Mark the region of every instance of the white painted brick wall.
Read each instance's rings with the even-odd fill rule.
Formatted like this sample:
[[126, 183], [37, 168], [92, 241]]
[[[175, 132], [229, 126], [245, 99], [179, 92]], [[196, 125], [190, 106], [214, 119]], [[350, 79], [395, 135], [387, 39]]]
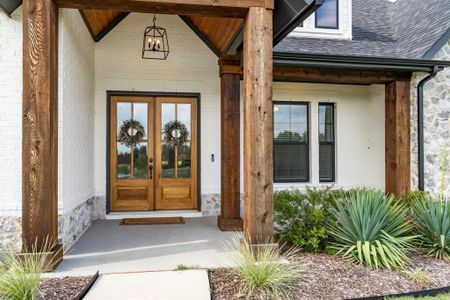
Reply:
[[[60, 12], [59, 41], [59, 76], [58, 80], [59, 96], [59, 125], [58, 173], [59, 212], [64, 213], [72, 209], [93, 196], [94, 192], [93, 180], [94, 122], [94, 44], [77, 10], [65, 10]], [[22, 116], [22, 9], [18, 8], [13, 14], [11, 19], [0, 13], [0, 141], [2, 141], [0, 148], [0, 215], [20, 215], [22, 193], [21, 178]]]
[[11, 20], [4, 14], [0, 12], [0, 142], [0, 215], [20, 215], [22, 190], [21, 181], [21, 157], [22, 135], [22, 49], [22, 11], [19, 9], [13, 13]]
[[[192, 92], [201, 93], [201, 147], [202, 155], [201, 162], [202, 174], [201, 181], [203, 193], [211, 193], [218, 192], [220, 181], [220, 110], [220, 84], [218, 72], [217, 58], [207, 47], [185, 24], [178, 16], [157, 15], [157, 24], [167, 29], [170, 47], [170, 55], [166, 61], [146, 60], [141, 59], [142, 40], [145, 27], [151, 24], [153, 15], [132, 13], [100, 42], [96, 44], [96, 82], [95, 109], [96, 113], [95, 156], [95, 185], [97, 195], [102, 196], [106, 194], [106, 167], [105, 163], [106, 151], [106, 90], [178, 92]], [[211, 154], [215, 154], [216, 162], [211, 162], [210, 158]]]

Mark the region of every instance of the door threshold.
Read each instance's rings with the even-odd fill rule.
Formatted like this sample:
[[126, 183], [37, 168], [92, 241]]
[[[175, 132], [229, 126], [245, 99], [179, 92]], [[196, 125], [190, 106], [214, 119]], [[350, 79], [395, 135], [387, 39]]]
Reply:
[[114, 220], [126, 218], [149, 218], [156, 217], [154, 218], [169, 217], [176, 217], [193, 218], [202, 217], [202, 213], [196, 210], [163, 210], [161, 211], [141, 211], [119, 212], [111, 212], [105, 216], [107, 220]]

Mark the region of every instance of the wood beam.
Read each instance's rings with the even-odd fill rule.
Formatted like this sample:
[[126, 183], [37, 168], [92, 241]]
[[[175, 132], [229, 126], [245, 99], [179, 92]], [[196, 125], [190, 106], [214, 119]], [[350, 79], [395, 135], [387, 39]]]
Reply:
[[385, 85], [385, 90], [385, 168], [386, 192], [395, 194], [399, 196], [408, 192], [410, 188], [410, 80], [394, 81]]
[[227, 73], [227, 69], [223, 70], [223, 66], [240, 66], [240, 57], [227, 57], [219, 60], [221, 83], [221, 213], [218, 219], [218, 227], [223, 231], [234, 231], [243, 229], [243, 221], [240, 216], [240, 74], [231, 73]]
[[91, 9], [114, 9], [125, 12], [134, 12], [153, 13], [179, 15], [199, 15], [210, 16], [233, 17], [245, 17], [249, 7], [262, 7], [273, 8], [274, 5], [273, 0], [187, 0], [55, 0], [58, 6], [62, 8]]
[[[22, 157], [22, 180], [23, 190], [22, 201], [23, 243], [24, 251], [34, 249], [41, 250], [46, 239], [50, 242], [56, 242], [58, 237], [57, 182], [57, 142], [58, 136], [57, 111], [58, 97], [57, 93], [58, 77], [58, 8], [52, 0], [24, 0], [23, 5], [23, 65], [23, 134]], [[62, 258], [62, 249], [60, 245], [51, 252], [57, 264]]]
[[[383, 84], [397, 80], [408, 80], [412, 77], [410, 72], [373, 71], [367, 70], [335, 69], [288, 67], [274, 66], [273, 75], [273, 81], [280, 82], [298, 82], [319, 83], [342, 84], [368, 85], [373, 84]], [[243, 74], [242, 67], [236, 66], [225, 66], [226, 68], [233, 69], [233, 72]], [[227, 72], [231, 72], [231, 70], [227, 70]]]
[[273, 151], [273, 130], [272, 83], [272, 39], [272, 10], [259, 7], [251, 7], [244, 23], [244, 148], [244, 181], [245, 185], [244, 202], [244, 231], [252, 244], [267, 243], [273, 233]]

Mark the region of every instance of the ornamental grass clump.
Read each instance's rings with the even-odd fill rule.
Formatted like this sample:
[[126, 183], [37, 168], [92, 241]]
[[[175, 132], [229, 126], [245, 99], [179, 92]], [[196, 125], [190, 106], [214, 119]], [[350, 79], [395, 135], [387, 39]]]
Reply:
[[381, 191], [362, 189], [353, 192], [348, 196], [336, 202], [336, 208], [330, 210], [334, 220], [328, 225], [329, 233], [334, 240], [331, 247], [346, 259], [375, 269], [384, 268], [391, 270], [405, 267], [409, 260], [404, 251], [411, 247], [417, 236], [411, 235], [412, 226], [410, 221], [406, 219], [407, 211], [391, 194], [387, 196]]
[[236, 238], [236, 243], [238, 248], [238, 252], [234, 269], [242, 280], [242, 288], [241, 293], [249, 297], [256, 294], [266, 299], [289, 299], [296, 283], [303, 278], [304, 271], [302, 265], [296, 257], [297, 248], [290, 248], [281, 255], [279, 252], [279, 247], [271, 239], [259, 245], [255, 250], [245, 238]]
[[44, 246], [37, 252], [37, 247], [33, 247], [33, 251], [19, 255], [9, 247], [0, 250], [0, 299], [11, 300], [27, 300], [42, 299], [42, 295], [39, 289], [40, 280], [43, 272], [48, 269], [52, 262], [47, 259], [48, 255], [45, 253], [52, 249], [53, 244], [44, 241]]
[[450, 260], [450, 202], [445, 200], [441, 201], [430, 201], [426, 202], [420, 201], [416, 202], [413, 208], [413, 218], [417, 226], [417, 230], [420, 236], [421, 247], [427, 251], [427, 255], [435, 257], [437, 259], [441, 259]]

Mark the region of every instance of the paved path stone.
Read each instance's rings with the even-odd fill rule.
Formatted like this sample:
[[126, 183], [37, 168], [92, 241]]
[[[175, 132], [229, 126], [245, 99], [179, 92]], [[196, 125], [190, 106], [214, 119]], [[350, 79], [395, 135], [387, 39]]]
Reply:
[[153, 300], [210, 300], [210, 290], [207, 270], [187, 270], [185, 271], [173, 271], [153, 272], [133, 273], [105, 274], [101, 275], [84, 299], [87, 300], [100, 300], [104, 299], [113, 300], [119, 299], [136, 300], [152, 299]]

